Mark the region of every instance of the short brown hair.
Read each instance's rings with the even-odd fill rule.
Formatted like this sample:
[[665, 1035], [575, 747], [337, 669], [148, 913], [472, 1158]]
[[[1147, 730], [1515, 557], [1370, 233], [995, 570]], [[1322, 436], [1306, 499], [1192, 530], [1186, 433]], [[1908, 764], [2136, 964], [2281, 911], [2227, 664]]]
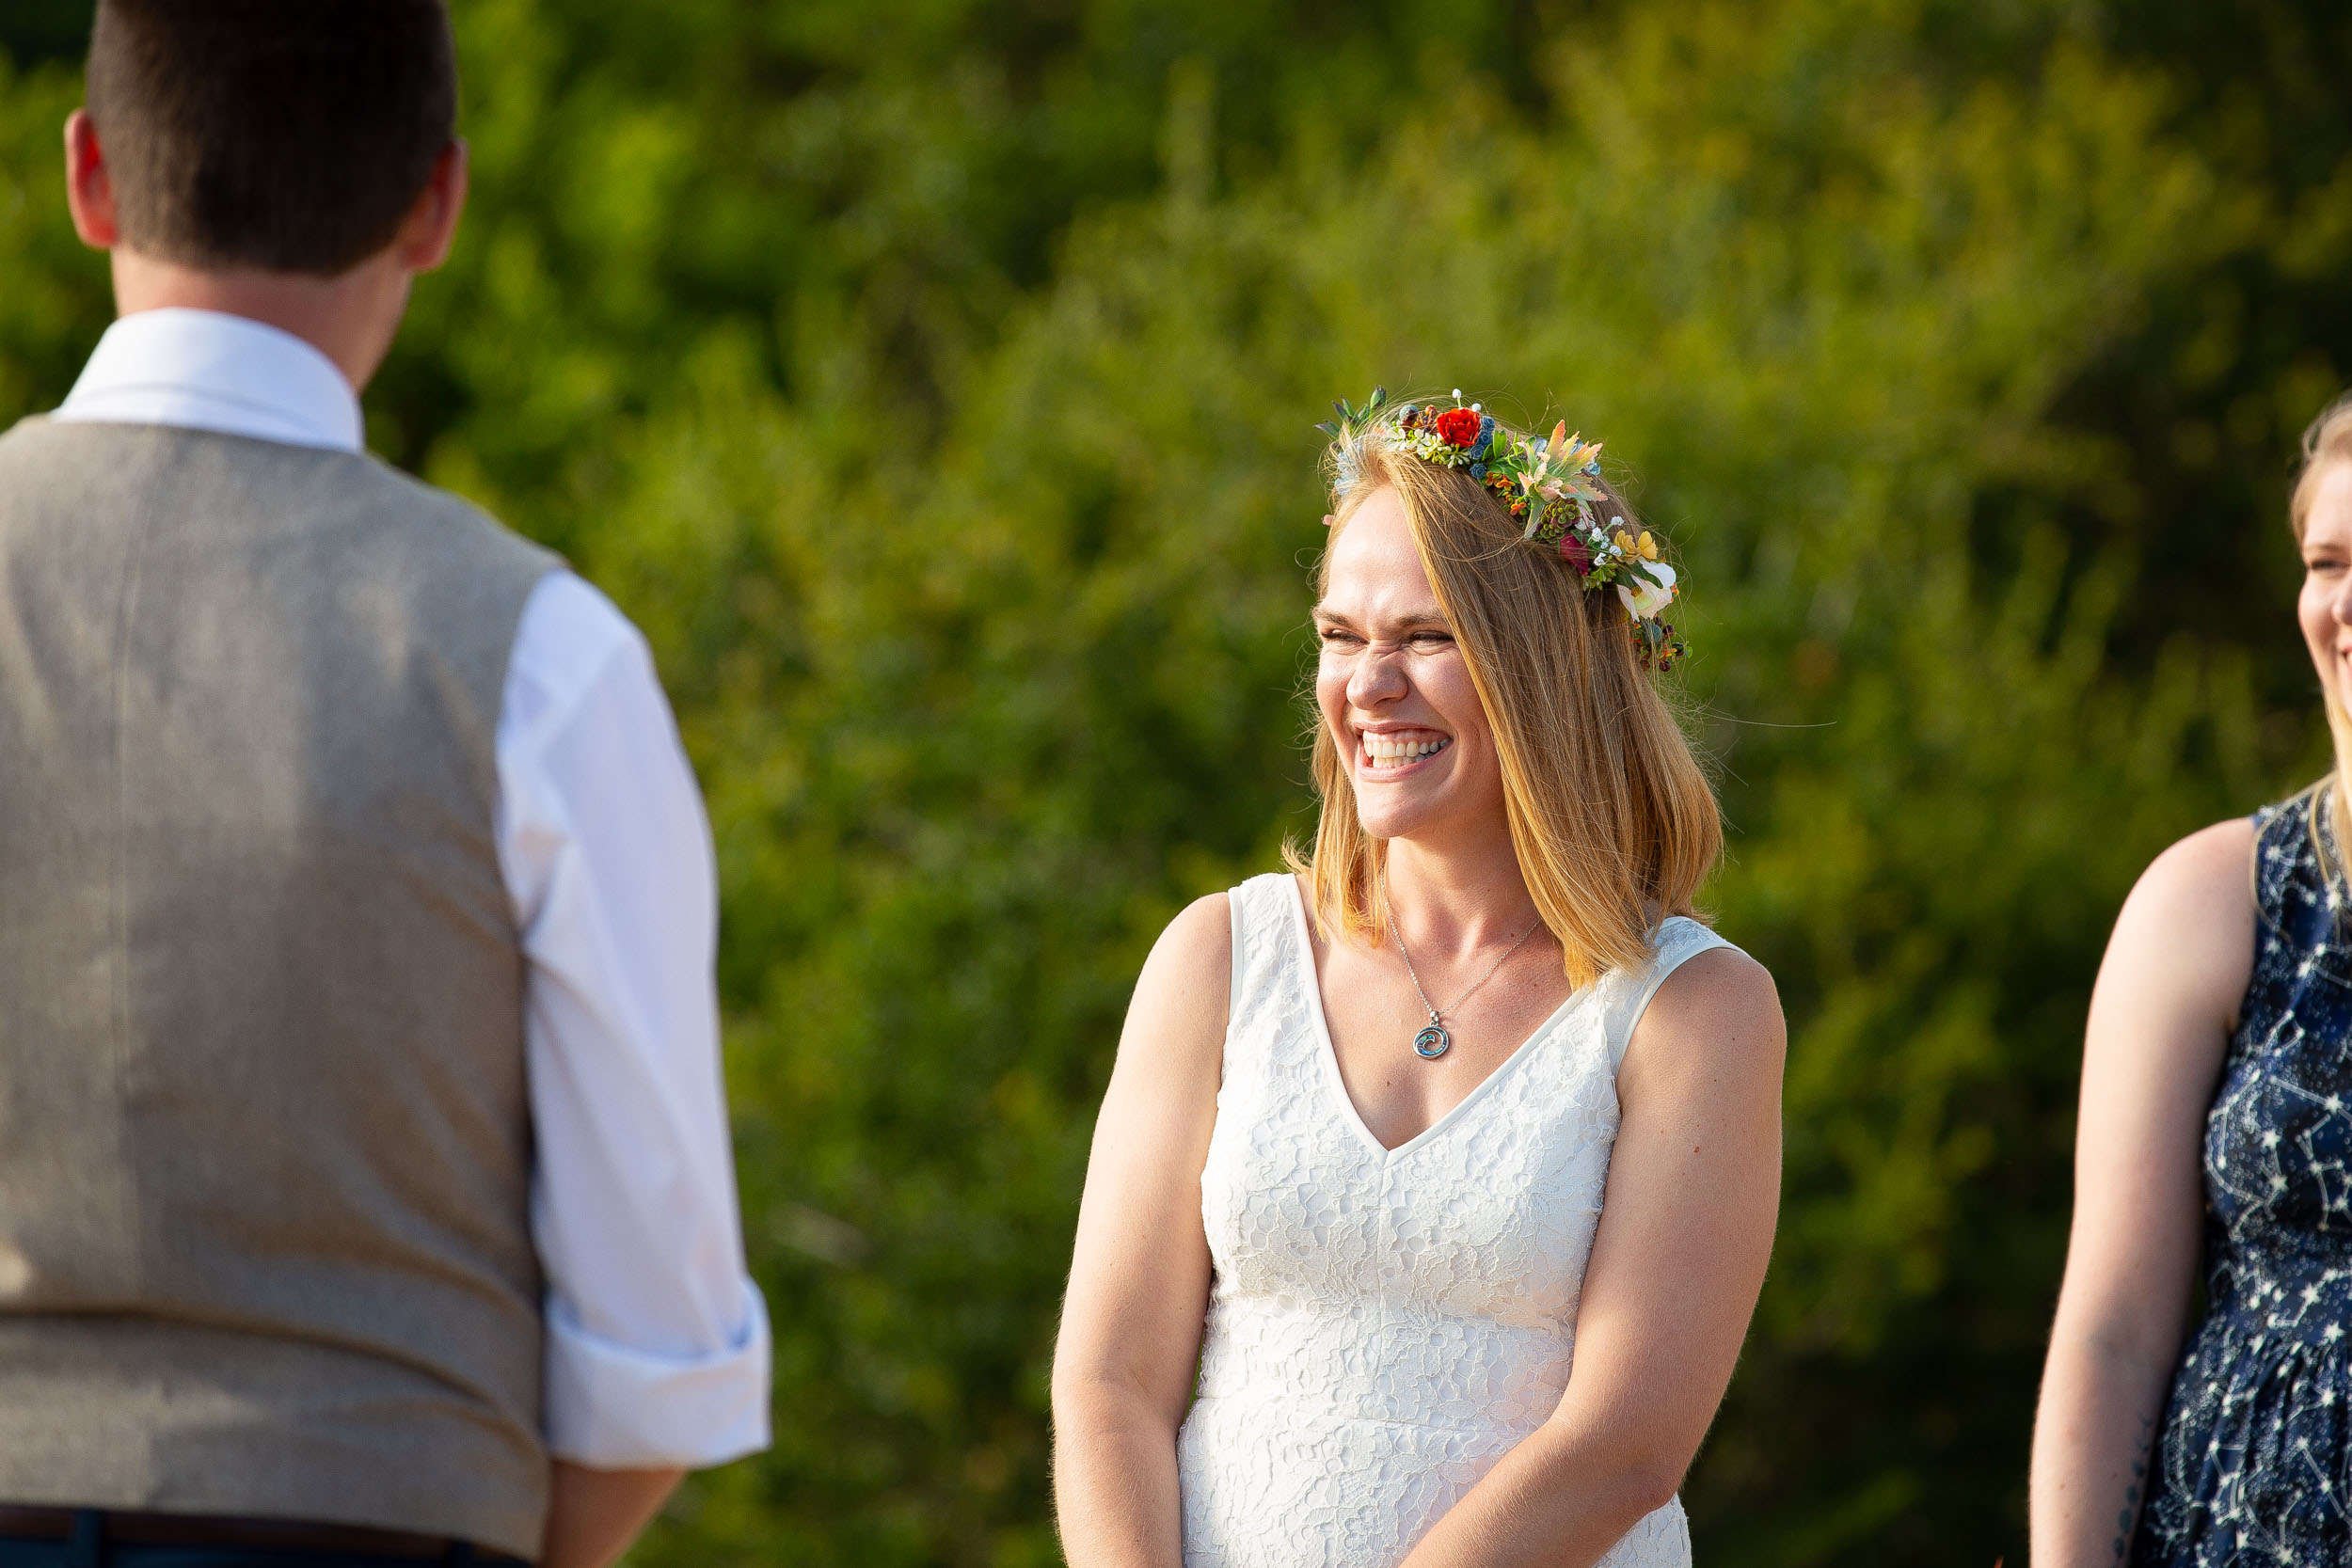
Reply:
[[[1581, 986], [1607, 970], [1645, 962], [1656, 921], [1696, 912], [1692, 901], [1723, 852], [1721, 819], [1713, 791], [1655, 676], [1645, 667], [1616, 594], [1587, 591], [1565, 562], [1522, 542], [1522, 526], [1493, 494], [1460, 472], [1431, 465], [1374, 433], [1353, 441], [1333, 491], [1333, 539], [1379, 489], [1397, 491], [1429, 581], [1456, 639], [1497, 742], [1509, 829], [1522, 875], [1545, 923], [1563, 945], [1566, 976]], [[1290, 864], [1310, 876], [1318, 927], [1372, 941], [1387, 921], [1376, 867], [1387, 849], [1361, 827], [1347, 768], [1327, 723], [1316, 724], [1312, 773], [1323, 805], [1311, 858], [1290, 850]], [[1619, 491], [1603, 483], [1611, 516], [1635, 517]]]
[[338, 275], [391, 243], [453, 135], [457, 86], [445, 0], [100, 0], [88, 57], [86, 99], [110, 171], [121, 240], [137, 252], [206, 269], [246, 267], [322, 276]]

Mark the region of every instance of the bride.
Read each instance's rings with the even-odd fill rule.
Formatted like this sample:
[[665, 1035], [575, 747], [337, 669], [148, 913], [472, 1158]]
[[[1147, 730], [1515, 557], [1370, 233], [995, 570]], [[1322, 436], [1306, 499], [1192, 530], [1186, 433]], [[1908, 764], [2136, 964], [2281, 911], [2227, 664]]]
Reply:
[[1692, 900], [1722, 846], [1715, 801], [1650, 673], [1680, 651], [1664, 621], [1675, 576], [1575, 437], [1528, 438], [1463, 405], [1394, 407], [1380, 393], [1333, 424], [1334, 513], [1319, 578], [1316, 772], [1323, 810], [1311, 857], [1194, 904], [1170, 924], [1143, 968], [1094, 1139], [1053, 1382], [1058, 1525], [1073, 1565], [1688, 1564], [1691, 1549], [1677, 1490], [1727, 1384], [1766, 1267], [1777, 1204], [1783, 1023], [1770, 975], [1692, 917]]

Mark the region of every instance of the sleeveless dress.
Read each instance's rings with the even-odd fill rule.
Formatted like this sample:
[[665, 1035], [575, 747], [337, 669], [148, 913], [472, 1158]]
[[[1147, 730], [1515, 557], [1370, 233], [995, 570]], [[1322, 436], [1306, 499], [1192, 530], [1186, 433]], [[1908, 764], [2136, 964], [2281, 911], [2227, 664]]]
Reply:
[[2206, 1316], [2190, 1339], [2174, 1383], [2132, 1560], [2148, 1568], [2245, 1568], [2351, 1562], [2352, 1374], [2345, 1350], [2352, 1319], [2352, 949], [2336, 928], [2337, 910], [2310, 841], [2311, 801], [2307, 797], [2256, 816], [2257, 959], [2204, 1135]]
[[[1384, 1568], [1398, 1561], [1495, 1463], [1550, 1417], [1570, 1377], [1579, 1296], [1620, 1116], [1613, 1079], [1635, 1022], [1661, 982], [1687, 958], [1725, 942], [1688, 918], [1662, 922], [1647, 966], [1610, 974], [1572, 996], [1457, 1107], [1393, 1151], [1376, 1142], [1346, 1096], [1325, 1024], [1303, 899], [1289, 875], [1257, 877], [1231, 893], [1234, 975], [1216, 1124], [1202, 1175], [1202, 1210], [1215, 1272], [1195, 1401], [1178, 1436], [1186, 1568]], [[1677, 1500], [1645, 1517], [1602, 1560], [1606, 1568], [1688, 1568], [1691, 1545]]]

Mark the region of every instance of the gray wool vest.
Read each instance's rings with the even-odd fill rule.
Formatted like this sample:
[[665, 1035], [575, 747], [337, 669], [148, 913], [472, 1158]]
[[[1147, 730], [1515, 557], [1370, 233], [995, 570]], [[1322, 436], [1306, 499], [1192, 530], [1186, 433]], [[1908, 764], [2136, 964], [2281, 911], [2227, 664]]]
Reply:
[[524, 600], [553, 560], [462, 502], [363, 456], [178, 429], [29, 420], [0, 437], [0, 1500], [318, 1520], [439, 1533], [535, 1557], [545, 1516], [548, 1460], [540, 1438], [541, 1282], [527, 1222], [531, 1148], [522, 1036], [523, 958], [494, 845], [495, 736], [508, 658]]

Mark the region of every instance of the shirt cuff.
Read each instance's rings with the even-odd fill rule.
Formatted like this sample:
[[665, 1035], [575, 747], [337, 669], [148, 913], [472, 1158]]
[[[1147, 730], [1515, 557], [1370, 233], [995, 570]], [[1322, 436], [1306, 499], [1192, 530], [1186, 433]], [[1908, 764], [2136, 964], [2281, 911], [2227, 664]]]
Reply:
[[581, 1327], [567, 1303], [552, 1299], [548, 1303], [545, 1394], [546, 1438], [552, 1458], [594, 1468], [695, 1468], [718, 1465], [767, 1448], [770, 1443], [771, 1335], [765, 1302], [754, 1282], [745, 1277], [743, 1323], [730, 1347], [709, 1355], [683, 1357], [653, 1354], [594, 1336]]

